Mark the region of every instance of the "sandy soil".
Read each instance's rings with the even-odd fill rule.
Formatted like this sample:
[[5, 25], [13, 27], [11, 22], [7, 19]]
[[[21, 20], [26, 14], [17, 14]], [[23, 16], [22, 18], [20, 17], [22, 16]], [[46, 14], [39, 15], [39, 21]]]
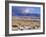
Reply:
[[40, 19], [38, 20], [17, 20], [16, 17], [13, 16], [12, 19], [12, 30], [26, 30], [35, 29], [39, 29], [40, 27]]

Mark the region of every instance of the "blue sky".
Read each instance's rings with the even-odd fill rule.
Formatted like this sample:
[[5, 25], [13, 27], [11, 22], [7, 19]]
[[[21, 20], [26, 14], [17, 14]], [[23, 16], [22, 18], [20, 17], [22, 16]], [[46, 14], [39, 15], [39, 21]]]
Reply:
[[39, 15], [40, 13], [40, 7], [30, 7], [18, 6], [12, 6], [12, 16], [31, 16], [32, 14], [35, 15]]

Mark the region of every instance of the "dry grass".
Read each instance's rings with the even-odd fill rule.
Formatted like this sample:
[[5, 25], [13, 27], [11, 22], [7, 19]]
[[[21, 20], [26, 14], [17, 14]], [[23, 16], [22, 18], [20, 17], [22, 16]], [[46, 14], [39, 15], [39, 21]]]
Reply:
[[38, 29], [40, 26], [40, 20], [34, 20], [36, 21], [32, 20], [18, 20], [14, 19], [17, 17], [13, 17], [12, 20], [12, 24], [13, 30], [19, 29], [18, 30], [24, 29], [22, 30], [30, 28], [31, 29]]

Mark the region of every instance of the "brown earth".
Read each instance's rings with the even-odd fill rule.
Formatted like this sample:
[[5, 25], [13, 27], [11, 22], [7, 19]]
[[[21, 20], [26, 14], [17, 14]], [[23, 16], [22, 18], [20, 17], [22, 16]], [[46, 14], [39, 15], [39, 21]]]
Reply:
[[30, 28], [31, 29], [36, 29], [40, 28], [40, 19], [38, 20], [16, 20], [16, 17], [12, 17], [12, 24], [13, 30], [20, 29], [18, 30], [24, 29], [22, 30]]

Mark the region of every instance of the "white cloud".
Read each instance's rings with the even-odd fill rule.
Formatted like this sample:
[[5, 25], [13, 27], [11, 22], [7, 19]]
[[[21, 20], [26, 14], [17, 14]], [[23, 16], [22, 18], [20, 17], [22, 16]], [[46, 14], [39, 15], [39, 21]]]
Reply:
[[30, 13], [30, 9], [26, 8], [27, 9], [22, 10], [22, 13]]

